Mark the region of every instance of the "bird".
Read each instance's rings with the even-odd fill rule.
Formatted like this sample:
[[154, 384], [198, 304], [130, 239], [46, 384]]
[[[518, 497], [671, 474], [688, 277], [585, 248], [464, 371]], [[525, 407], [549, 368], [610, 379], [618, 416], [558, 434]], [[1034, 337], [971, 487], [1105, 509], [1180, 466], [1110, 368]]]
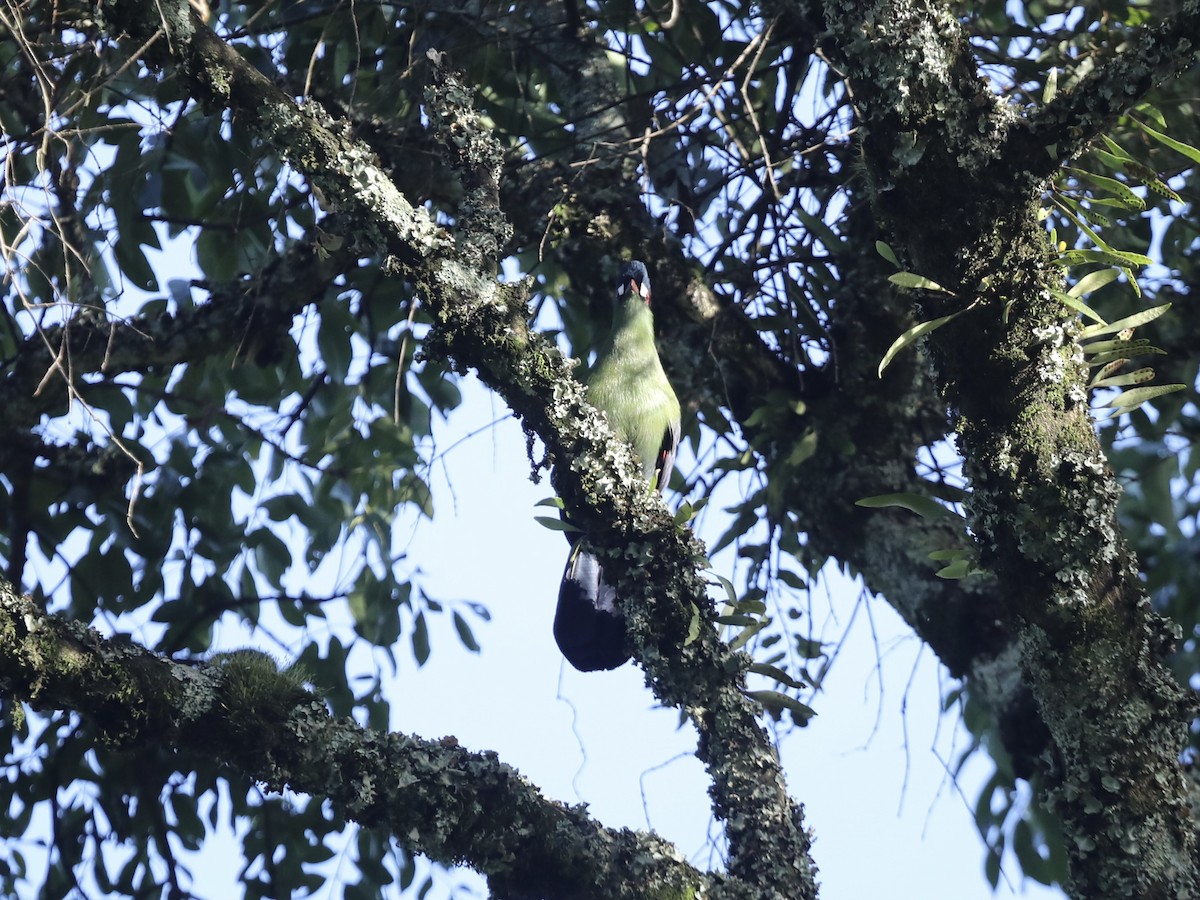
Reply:
[[[681, 434], [681, 407], [663, 369], [654, 341], [650, 277], [643, 262], [634, 260], [622, 265], [616, 287], [611, 333], [599, 349], [595, 363], [584, 379], [590, 402], [602, 413], [617, 436], [632, 446], [645, 478], [660, 492], [669, 483]], [[562, 654], [573, 667], [584, 672], [613, 669], [630, 659], [625, 632], [625, 622], [614, 588], [605, 580], [603, 568], [596, 556], [588, 550], [579, 534], [567, 532], [572, 547], [561, 582], [554, 622], [554, 636]]]

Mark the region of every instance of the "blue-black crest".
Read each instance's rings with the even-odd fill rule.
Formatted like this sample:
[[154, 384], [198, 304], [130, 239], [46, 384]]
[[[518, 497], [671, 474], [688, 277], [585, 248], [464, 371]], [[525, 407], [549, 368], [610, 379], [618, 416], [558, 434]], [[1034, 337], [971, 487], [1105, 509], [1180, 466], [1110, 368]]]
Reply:
[[635, 283], [637, 292], [648, 301], [650, 290], [650, 280], [645, 264], [639, 260], [632, 260], [622, 265], [617, 285], [618, 294], [623, 296], [631, 281]]

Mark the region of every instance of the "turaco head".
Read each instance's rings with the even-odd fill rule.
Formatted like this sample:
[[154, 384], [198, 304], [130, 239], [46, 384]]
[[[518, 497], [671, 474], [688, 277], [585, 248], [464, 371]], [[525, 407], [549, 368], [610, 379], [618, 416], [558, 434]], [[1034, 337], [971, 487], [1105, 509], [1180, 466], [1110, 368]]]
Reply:
[[617, 297], [624, 300], [630, 291], [641, 297], [646, 304], [650, 304], [651, 288], [649, 276], [645, 264], [637, 259], [623, 264], [619, 276], [617, 286]]

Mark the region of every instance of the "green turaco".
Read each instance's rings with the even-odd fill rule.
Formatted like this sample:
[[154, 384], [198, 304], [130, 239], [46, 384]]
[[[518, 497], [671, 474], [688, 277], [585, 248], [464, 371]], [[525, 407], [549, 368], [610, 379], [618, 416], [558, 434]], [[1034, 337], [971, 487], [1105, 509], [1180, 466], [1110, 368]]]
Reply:
[[[617, 436], [631, 444], [647, 478], [659, 491], [669, 482], [680, 437], [680, 405], [662, 368], [654, 342], [650, 280], [645, 265], [638, 260], [623, 264], [616, 289], [612, 330], [586, 378], [589, 400], [603, 413]], [[554, 626], [555, 639], [567, 660], [581, 672], [616, 668], [629, 659], [623, 616], [614, 589], [605, 580], [602, 566], [577, 535], [569, 535], [573, 545], [560, 587]]]

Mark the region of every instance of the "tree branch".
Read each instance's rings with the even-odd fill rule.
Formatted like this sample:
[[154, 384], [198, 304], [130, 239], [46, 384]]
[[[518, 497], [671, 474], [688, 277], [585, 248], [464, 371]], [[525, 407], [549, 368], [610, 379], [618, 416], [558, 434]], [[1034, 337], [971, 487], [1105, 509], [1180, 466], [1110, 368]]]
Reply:
[[[1001, 169], [994, 160], [1014, 113], [984, 89], [958, 23], [935, 4], [884, 1], [875, 3], [829, 2], [825, 9], [839, 63], [848, 74], [864, 123], [866, 164], [874, 179], [889, 186], [876, 197], [887, 227], [904, 238], [917, 271], [955, 293], [928, 297], [923, 307], [927, 318], [969, 310], [933, 335], [942, 389], [958, 415], [959, 446], [973, 491], [966, 505], [983, 561], [1007, 587], [1008, 613], [1018, 622], [1022, 668], [1053, 738], [1060, 786], [1050, 798], [1064, 823], [1075, 897], [1193, 895], [1200, 887], [1194, 825], [1187, 813], [1188, 788], [1178, 762], [1194, 706], [1161, 662], [1173, 639], [1150, 607], [1116, 520], [1118, 486], [1099, 446], [1087, 405], [1085, 373], [1070, 310], [1053, 298], [1064, 277], [1053, 261], [1036, 211], [1041, 184], [1031, 172]], [[973, 202], [948, 214], [945, 198], [957, 194]]]
[[1099, 136], [1111, 130], [1117, 119], [1152, 89], [1178, 76], [1195, 64], [1200, 47], [1200, 1], [1185, 0], [1174, 15], [1154, 28], [1140, 28], [1102, 64], [1085, 76], [1069, 90], [1020, 120], [1009, 134], [1002, 156], [1004, 167], [1015, 172], [1025, 172], [1033, 179], [1040, 181], [1053, 173], [1063, 161], [1074, 158]]
[[600, 827], [581, 806], [571, 807], [545, 799], [536, 788], [493, 754], [469, 752], [450, 736], [437, 742], [400, 734], [383, 735], [329, 714], [322, 703], [304, 690], [295, 675], [279, 672], [270, 657], [252, 650], [219, 655], [208, 665], [194, 666], [171, 662], [129, 642], [114, 642], [77, 623], [46, 614], [0, 578], [0, 683], [5, 693], [44, 711], [71, 709], [85, 711], [107, 742], [135, 753], [140, 746], [174, 746], [181, 758], [215, 759], [274, 790], [294, 789], [331, 802], [338, 813], [368, 828], [384, 829], [410, 848], [449, 865], [466, 861], [489, 878], [497, 897], [633, 898], [675, 896], [704, 884], [716, 896], [745, 896], [736, 883], [724, 887], [695, 870], [666, 842], [654, 836]]
[[369, 150], [346, 136], [315, 107], [299, 108], [214, 34], [183, 3], [144, 5], [129, 1], [113, 6], [114, 22], [141, 41], [165, 24], [169, 38], [155, 45], [178, 61], [194, 90], [210, 103], [227, 105], [254, 123], [261, 137], [310, 177], [330, 201], [356, 217], [361, 247], [388, 253], [388, 268], [413, 280], [437, 323], [426, 352], [448, 351], [460, 366], [472, 366], [542, 438], [556, 460], [555, 483], [570, 508], [588, 510], [644, 569], [645, 578], [633, 578], [630, 561], [612, 567], [619, 585], [631, 587], [626, 605], [636, 653], [660, 698], [689, 712], [700, 733], [700, 753], [713, 779], [714, 810], [727, 824], [730, 875], [756, 887], [762, 896], [814, 897], [813, 867], [799, 808], [787, 796], [776, 752], [756, 718], [759, 709], [740, 689], [748, 658], [728, 652], [712, 627], [702, 627], [696, 641], [687, 644], [689, 624], [708, 610], [706, 587], [695, 571], [699, 550], [690, 534], [676, 526], [659, 499], [647, 496], [628, 447], [615, 440], [558, 352], [528, 328], [522, 287], [498, 284], [491, 274], [504, 239], [504, 223], [494, 203], [500, 153], [469, 107], [469, 93], [443, 71], [427, 99], [429, 117], [448, 151], [456, 157], [465, 195], [458, 231], [453, 237], [437, 227], [430, 215], [401, 196], [377, 166]]
[[[272, 358], [279, 341], [285, 338], [296, 314], [324, 295], [333, 276], [355, 264], [355, 253], [346, 246], [330, 249], [318, 247], [319, 237], [315, 241], [292, 244], [289, 251], [249, 280], [211, 286], [207, 303], [169, 313], [123, 319], [99, 320], [93, 316], [77, 316], [63, 325], [44, 328], [26, 339], [0, 383], [0, 406], [10, 427], [36, 424], [43, 415], [60, 415], [68, 406], [73, 391], [87, 394], [85, 375], [102, 374], [111, 378], [124, 373], [157, 371], [165, 373], [176, 365], [234, 351], [252, 360], [259, 354]], [[69, 374], [72, 379], [66, 390], [54, 390]], [[69, 367], [56, 365], [59, 358], [70, 359]], [[336, 220], [325, 224], [336, 228]]]

